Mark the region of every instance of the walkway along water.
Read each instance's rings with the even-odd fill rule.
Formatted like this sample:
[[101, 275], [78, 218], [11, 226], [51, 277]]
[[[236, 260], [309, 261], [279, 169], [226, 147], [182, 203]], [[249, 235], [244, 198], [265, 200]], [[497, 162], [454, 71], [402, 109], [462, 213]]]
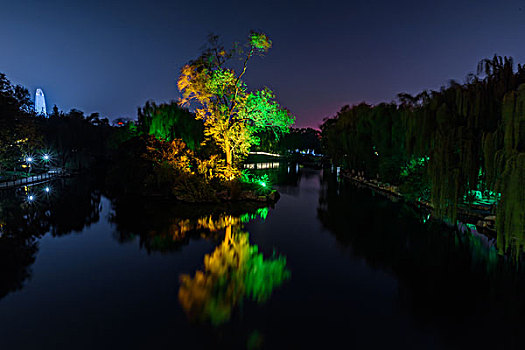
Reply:
[[57, 168], [44, 173], [28, 177], [12, 180], [10, 181], [0, 182], [0, 190], [13, 188], [29, 184], [35, 184], [47, 182], [67, 174], [61, 169]]

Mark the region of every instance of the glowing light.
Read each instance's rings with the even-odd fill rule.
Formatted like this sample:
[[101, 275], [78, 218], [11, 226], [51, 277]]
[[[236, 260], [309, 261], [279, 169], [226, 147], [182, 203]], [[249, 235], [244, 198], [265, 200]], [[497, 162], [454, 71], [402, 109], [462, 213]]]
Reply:
[[29, 201], [33, 201], [35, 199], [34, 195], [28, 195], [28, 197], [27, 197]]
[[262, 182], [260, 183], [262, 187], [266, 187], [266, 183], [264, 182]]
[[30, 156], [26, 158], [26, 162], [29, 163], [33, 162], [33, 158]]
[[45, 99], [42, 89], [38, 88], [36, 91], [35, 96], [35, 112], [38, 116], [39, 115], [47, 116], [47, 113]]
[[49, 193], [50, 192], [50, 188], [46, 186], [44, 190], [45, 190], [46, 193]]
[[265, 155], [277, 157], [283, 157], [280, 154], [264, 152], [260, 151], [252, 151], [254, 152], [249, 152], [250, 155]]
[[50, 160], [50, 156], [48, 154], [44, 154], [42, 158], [45, 162], [46, 161]]

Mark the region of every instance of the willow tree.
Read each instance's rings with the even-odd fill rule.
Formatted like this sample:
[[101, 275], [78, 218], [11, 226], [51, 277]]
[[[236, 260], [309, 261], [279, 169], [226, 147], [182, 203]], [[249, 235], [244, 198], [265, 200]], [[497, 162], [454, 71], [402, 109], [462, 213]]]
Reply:
[[498, 244], [501, 251], [513, 251], [517, 258], [525, 249], [525, 84], [521, 84], [516, 91], [512, 91], [506, 94], [503, 101], [501, 130], [503, 135], [503, 147], [497, 152], [494, 158], [495, 167], [502, 173], [497, 182], [496, 189], [502, 196], [497, 208], [496, 224], [498, 233]]
[[[274, 93], [268, 88], [250, 92], [242, 79], [246, 72], [250, 59], [256, 55], [263, 55], [271, 48], [272, 42], [264, 33], [251, 32], [245, 49], [235, 43], [229, 51], [220, 45], [216, 36], [210, 37], [209, 46], [196, 60], [191, 61], [182, 68], [178, 81], [178, 87], [182, 95], [180, 102], [183, 105], [194, 105], [196, 118], [204, 121], [204, 133], [207, 140], [212, 140], [224, 151], [226, 164], [225, 174], [228, 179], [233, 179], [239, 172], [237, 165], [240, 159], [248, 154], [251, 146], [260, 142], [255, 133], [271, 130], [278, 136], [283, 133], [289, 132], [289, 127], [294, 123], [294, 117], [276, 101]], [[242, 64], [239, 74], [230, 66], [234, 57], [240, 57]]]
[[195, 120], [194, 115], [184, 108], [182, 108], [174, 101], [158, 105], [154, 102], [147, 101], [143, 107], [138, 109], [138, 119], [139, 129], [145, 134], [153, 135], [158, 138], [171, 142], [175, 139], [182, 139], [187, 146], [193, 151], [197, 150], [198, 146], [202, 141], [203, 135], [203, 127], [201, 121]]

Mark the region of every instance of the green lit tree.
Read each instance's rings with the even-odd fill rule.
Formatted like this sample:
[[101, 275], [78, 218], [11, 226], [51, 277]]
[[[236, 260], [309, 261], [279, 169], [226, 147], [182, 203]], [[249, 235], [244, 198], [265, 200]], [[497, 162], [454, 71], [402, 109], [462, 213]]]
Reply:
[[201, 121], [195, 119], [194, 115], [186, 109], [180, 107], [176, 102], [164, 103], [158, 105], [154, 102], [147, 101], [144, 107], [138, 109], [138, 119], [139, 129], [145, 134], [153, 135], [157, 138], [172, 142], [175, 139], [182, 139], [191, 150], [195, 151], [201, 142], [203, 137], [203, 126]]
[[[204, 121], [204, 132], [206, 139], [214, 141], [224, 152], [226, 160], [225, 175], [228, 179], [232, 179], [241, 174], [236, 166], [243, 156], [247, 155], [252, 145], [260, 143], [256, 133], [271, 130], [277, 135], [287, 133], [294, 120], [288, 111], [280, 106], [276, 100], [273, 92], [267, 88], [256, 91], [249, 91], [242, 79], [246, 71], [249, 60], [255, 55], [263, 55], [271, 48], [272, 42], [264, 33], [251, 32], [245, 49], [235, 43], [232, 49], [226, 50], [219, 44], [217, 35], [210, 37], [209, 46], [196, 60], [190, 62], [182, 68], [178, 81], [178, 87], [182, 95], [180, 103], [184, 105], [195, 105], [196, 118]], [[233, 58], [240, 56], [242, 60], [242, 67], [239, 73], [227, 65], [232, 62]]]

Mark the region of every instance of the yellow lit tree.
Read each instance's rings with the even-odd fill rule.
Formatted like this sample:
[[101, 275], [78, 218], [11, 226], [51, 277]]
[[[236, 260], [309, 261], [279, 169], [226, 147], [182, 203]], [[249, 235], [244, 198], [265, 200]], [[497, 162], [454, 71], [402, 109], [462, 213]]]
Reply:
[[[223, 150], [226, 160], [225, 175], [229, 180], [234, 178], [241, 173], [236, 166], [241, 158], [247, 155], [251, 146], [259, 143], [259, 139], [254, 135], [258, 132], [272, 130], [277, 135], [289, 132], [289, 127], [294, 123], [294, 117], [276, 101], [274, 93], [267, 88], [257, 91], [249, 91], [242, 79], [246, 71], [249, 60], [256, 54], [263, 55], [271, 48], [272, 43], [265, 33], [251, 32], [245, 49], [241, 48], [238, 44], [234, 44], [232, 49], [226, 50], [219, 44], [217, 35], [210, 37], [209, 46], [197, 59], [190, 62], [182, 68], [178, 81], [178, 87], [182, 94], [181, 105], [195, 105], [196, 118], [204, 121], [204, 132], [207, 140], [212, 140]], [[236, 56], [241, 57], [243, 63], [239, 74], [227, 64]]]

